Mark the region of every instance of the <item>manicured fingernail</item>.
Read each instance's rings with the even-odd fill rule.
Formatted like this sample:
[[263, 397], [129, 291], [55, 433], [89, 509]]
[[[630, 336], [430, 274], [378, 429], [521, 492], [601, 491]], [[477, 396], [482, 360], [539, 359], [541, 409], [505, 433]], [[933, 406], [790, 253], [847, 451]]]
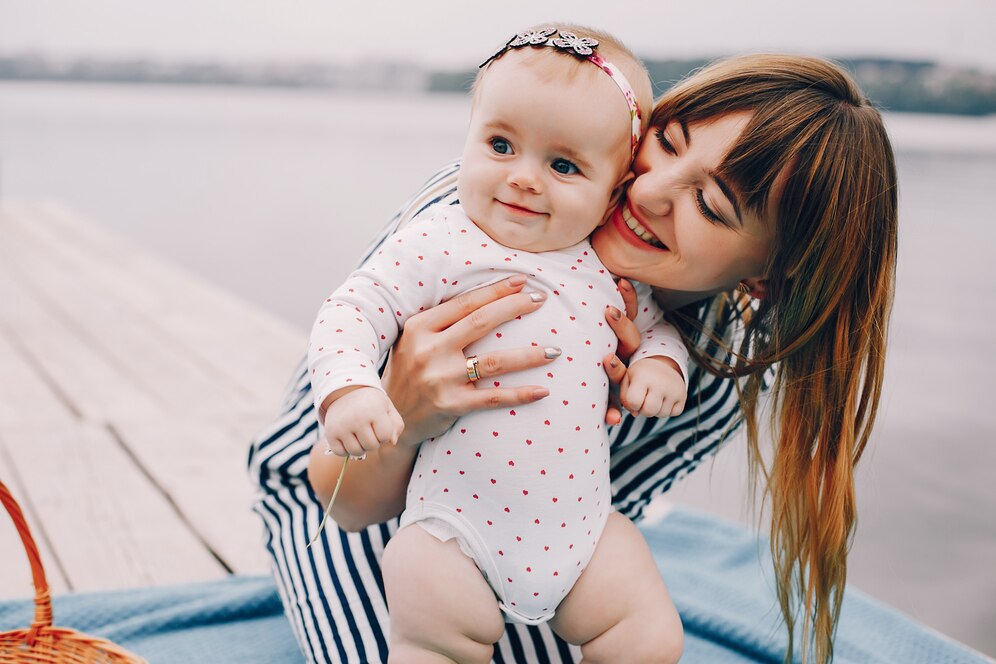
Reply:
[[506, 279], [509, 286], [515, 287], [523, 285], [526, 283], [526, 277], [522, 275], [516, 275]]
[[614, 306], [608, 305], [609, 314], [613, 319], [617, 321], [621, 319], [621, 311]]
[[542, 388], [535, 388], [532, 393], [532, 397], [535, 399], [539, 399], [544, 398], [549, 395], [549, 390]]
[[544, 357], [547, 359], [553, 359], [560, 356], [562, 352], [560, 348], [552, 347], [548, 347], [544, 349]]
[[546, 297], [545, 293], [539, 292], [529, 292], [529, 298], [534, 302], [540, 302], [545, 301]]
[[632, 289], [632, 285], [626, 280], [620, 280], [618, 284], [620, 288], [627, 291]]
[[613, 358], [610, 362], [610, 367], [614, 369], [618, 367], [619, 365], [617, 358]]

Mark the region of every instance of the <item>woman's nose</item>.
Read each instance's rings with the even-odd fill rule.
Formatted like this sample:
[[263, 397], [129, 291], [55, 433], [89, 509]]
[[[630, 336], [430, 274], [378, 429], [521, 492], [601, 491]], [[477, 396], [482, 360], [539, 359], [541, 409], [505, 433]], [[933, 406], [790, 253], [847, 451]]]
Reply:
[[655, 177], [653, 172], [648, 171], [638, 176], [631, 186], [628, 194], [630, 206], [641, 208], [645, 213], [658, 217], [664, 217], [671, 214], [673, 207], [673, 183], [668, 182], [666, 178], [660, 177]]

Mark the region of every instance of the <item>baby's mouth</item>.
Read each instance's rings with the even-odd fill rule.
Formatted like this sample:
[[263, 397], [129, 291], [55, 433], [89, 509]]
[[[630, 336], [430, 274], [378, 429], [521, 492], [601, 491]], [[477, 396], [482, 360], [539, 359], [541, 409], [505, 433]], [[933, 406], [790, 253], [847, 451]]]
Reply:
[[517, 215], [527, 217], [540, 216], [542, 213], [527, 207], [496, 199], [505, 209]]
[[654, 247], [667, 249], [667, 247], [659, 240], [633, 216], [628, 206], [624, 205], [621, 210], [621, 215], [623, 220], [626, 225], [635, 235], [648, 244]]

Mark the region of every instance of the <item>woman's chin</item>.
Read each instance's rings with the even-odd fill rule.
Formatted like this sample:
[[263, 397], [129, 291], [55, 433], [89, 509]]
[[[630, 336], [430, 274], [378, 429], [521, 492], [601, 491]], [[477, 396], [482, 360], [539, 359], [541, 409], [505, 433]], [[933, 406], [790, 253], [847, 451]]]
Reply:
[[592, 247], [605, 267], [615, 275], [642, 281], [641, 276], [647, 263], [647, 256], [635, 251], [623, 241], [613, 229], [606, 227], [601, 227], [591, 238]]
[[627, 269], [638, 270], [666, 259], [671, 252], [651, 245], [634, 234], [623, 221], [618, 209], [610, 218], [609, 222], [598, 228], [591, 238], [593, 248], [607, 268], [616, 274], [621, 274], [640, 280], [639, 274], [627, 274]]

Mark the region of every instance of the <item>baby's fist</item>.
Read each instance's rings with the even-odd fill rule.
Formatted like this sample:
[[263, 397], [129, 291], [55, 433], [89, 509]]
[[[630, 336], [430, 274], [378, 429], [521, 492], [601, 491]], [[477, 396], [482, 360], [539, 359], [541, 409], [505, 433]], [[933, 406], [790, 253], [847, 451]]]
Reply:
[[620, 386], [620, 400], [623, 407], [635, 416], [640, 415], [647, 417], [666, 417], [678, 415], [683, 411], [687, 393], [686, 385], [676, 363], [669, 358], [653, 356], [634, 361], [627, 371]]
[[391, 401], [383, 391], [371, 387], [361, 387], [345, 392], [327, 407], [324, 423], [325, 436], [329, 452], [339, 456], [361, 457], [385, 444], [396, 444], [404, 428], [404, 422]]

